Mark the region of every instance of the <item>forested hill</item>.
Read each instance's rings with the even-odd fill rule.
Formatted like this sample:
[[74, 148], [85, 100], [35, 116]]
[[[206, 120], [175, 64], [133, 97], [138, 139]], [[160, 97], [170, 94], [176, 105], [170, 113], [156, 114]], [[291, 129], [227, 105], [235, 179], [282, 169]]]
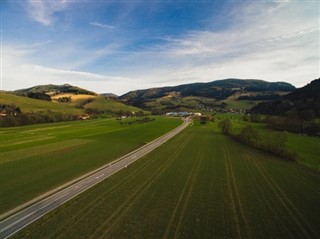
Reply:
[[311, 100], [316, 101], [320, 100], [320, 78], [315, 80], [303, 87], [298, 89], [295, 91], [285, 96], [284, 95], [284, 99], [297, 101], [298, 100]]
[[219, 100], [223, 100], [239, 91], [256, 92], [271, 91], [275, 91], [290, 92], [296, 89], [294, 86], [288, 83], [282, 82], [268, 82], [260, 80], [253, 80], [231, 79], [227, 79], [223, 80], [219, 80], [206, 83], [197, 83], [187, 84], [170, 87], [153, 88], [149, 89], [133, 91], [126, 93], [119, 98], [132, 102], [143, 101], [145, 100], [159, 98], [168, 95], [171, 91], [179, 94], [182, 96], [194, 96], [212, 98]]
[[67, 84], [61, 85], [56, 85], [50, 84], [48, 85], [41, 85], [35, 86], [30, 88], [17, 90], [12, 93], [14, 93], [18, 95], [27, 95], [31, 93], [65, 93], [82, 94], [93, 95], [97, 95], [97, 94], [91, 91]]
[[300, 118], [306, 117], [310, 118], [311, 117], [320, 117], [320, 78], [315, 80], [303, 87], [282, 97], [281, 99], [269, 102], [263, 102], [252, 108], [251, 112], [255, 113], [286, 116], [299, 114]]

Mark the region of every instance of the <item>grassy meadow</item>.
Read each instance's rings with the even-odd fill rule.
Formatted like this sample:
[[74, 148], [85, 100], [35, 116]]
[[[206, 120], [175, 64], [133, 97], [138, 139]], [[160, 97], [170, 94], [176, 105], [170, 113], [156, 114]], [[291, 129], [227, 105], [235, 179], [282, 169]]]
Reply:
[[[297, 162], [314, 169], [320, 171], [319, 149], [320, 147], [320, 138], [311, 136], [295, 134], [293, 133], [287, 132], [287, 149], [292, 152], [296, 155], [296, 160]], [[266, 123], [255, 123], [242, 120], [242, 116], [234, 114], [217, 114], [215, 117], [218, 122], [223, 119], [228, 118], [232, 121], [232, 132], [239, 133], [242, 128], [249, 125], [253, 127], [258, 133], [262, 140], [266, 139], [271, 135], [275, 134], [279, 132], [271, 129], [267, 127]], [[216, 132], [220, 132], [220, 130], [217, 123], [212, 124]]]
[[70, 93], [62, 93], [64, 94], [60, 94], [52, 96], [51, 99], [56, 103], [58, 103], [58, 99], [62, 97], [70, 97], [70, 101], [62, 104], [74, 107], [81, 106], [85, 109], [90, 108], [92, 108], [101, 111], [117, 111], [121, 110], [126, 111], [132, 111], [136, 112], [141, 111], [141, 109], [128, 105], [122, 103], [99, 95], [72, 94]]
[[121, 110], [126, 111], [132, 111], [136, 112], [141, 111], [141, 109], [131, 106], [123, 104], [123, 103], [112, 100], [101, 96], [97, 96], [93, 101], [85, 105], [84, 106], [85, 110], [87, 108], [92, 108], [97, 109], [101, 111], [117, 111]]
[[47, 112], [48, 110], [53, 112], [66, 113], [76, 115], [85, 113], [83, 109], [76, 108], [70, 105], [65, 104], [56, 102], [52, 102], [48, 101], [34, 99], [26, 97], [16, 95], [8, 93], [0, 92], [0, 98], [1, 104], [5, 104], [9, 105], [13, 104], [18, 107], [20, 107], [22, 112], [28, 112], [26, 113], [37, 112]]
[[[52, 101], [48, 101], [35, 99], [27, 97], [15, 95], [10, 93], [0, 92], [0, 98], [1, 104], [8, 105], [13, 105], [20, 108], [22, 113], [37, 113], [50, 114], [54, 112], [69, 115], [80, 115], [85, 113], [87, 109], [93, 109], [101, 113], [105, 112], [105, 113], [110, 115], [114, 112], [124, 111], [137, 112], [142, 111], [142, 110], [136, 107], [130, 106], [118, 101], [107, 98], [102, 96], [96, 95], [90, 95], [66, 93], [52, 96]], [[58, 99], [64, 97], [70, 97], [70, 101], [66, 102], [59, 102]], [[145, 114], [150, 114], [146, 111], [143, 111]]]
[[[147, 123], [120, 124], [116, 119], [105, 119], [71, 122], [58, 123], [24, 126], [25, 127], [2, 128], [0, 132], [1, 141], [0, 150], [1, 180], [1, 195], [0, 214], [5, 212], [43, 193], [109, 162], [131, 151], [160, 136], [181, 124], [181, 120], [161, 117], [156, 117], [156, 120]], [[134, 117], [124, 121], [135, 121]]]
[[320, 209], [318, 205], [320, 194], [320, 173], [295, 162], [289, 162], [243, 145], [216, 131], [216, 122], [203, 127], [196, 123], [145, 157], [70, 201], [19, 232], [13, 238], [124, 238], [291, 238], [320, 238]]

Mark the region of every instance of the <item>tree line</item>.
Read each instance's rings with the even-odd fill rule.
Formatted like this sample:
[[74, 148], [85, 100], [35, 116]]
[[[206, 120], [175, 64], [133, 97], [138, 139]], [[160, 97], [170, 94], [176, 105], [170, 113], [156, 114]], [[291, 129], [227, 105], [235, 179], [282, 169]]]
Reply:
[[310, 135], [311, 136], [320, 136], [320, 120], [314, 117], [313, 111], [305, 111], [302, 115], [302, 113], [298, 114], [294, 111], [290, 111], [284, 116], [265, 116], [257, 114], [244, 115], [243, 118], [244, 121], [247, 121], [259, 123], [264, 123], [271, 129], [279, 131], [285, 131], [293, 133]]
[[96, 118], [100, 117], [104, 115], [116, 117], [122, 117], [120, 116], [129, 117], [135, 116], [139, 117], [147, 115], [142, 111], [135, 112], [128, 110], [102, 110], [95, 108], [86, 108], [85, 111], [85, 113], [90, 115], [94, 118]]
[[263, 151], [276, 155], [288, 160], [295, 160], [295, 154], [287, 150], [286, 146], [288, 138], [287, 132], [276, 132], [278, 133], [264, 135], [263, 138], [258, 132], [258, 131], [251, 126], [247, 126], [241, 129], [239, 134], [232, 132], [232, 123], [230, 119], [224, 119], [219, 122], [219, 126], [222, 132], [223, 133], [242, 143]]
[[63, 114], [63, 113], [48, 111], [42, 111], [44, 112], [30, 113], [19, 113], [14, 115], [12, 114], [7, 115], [4, 117], [0, 117], [0, 127], [8, 127], [21, 126], [33, 124], [44, 123], [49, 123], [67, 121], [73, 121], [78, 119], [78, 115]]
[[121, 118], [119, 119], [118, 117], [117, 120], [120, 120], [120, 124], [123, 125], [127, 125], [125, 124], [129, 125], [136, 124], [141, 124], [151, 122], [155, 120], [155, 118], [146, 117], [140, 118], [134, 120], [126, 121], [121, 120]]

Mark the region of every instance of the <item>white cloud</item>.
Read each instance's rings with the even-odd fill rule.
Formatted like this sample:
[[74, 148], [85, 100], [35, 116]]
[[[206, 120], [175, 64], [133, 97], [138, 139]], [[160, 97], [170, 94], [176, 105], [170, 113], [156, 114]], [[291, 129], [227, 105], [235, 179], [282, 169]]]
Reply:
[[51, 84], [63, 84], [67, 83], [73, 85], [78, 86], [100, 93], [110, 92], [118, 94], [121, 94], [132, 89], [130, 87], [127, 83], [136, 81], [135, 79], [131, 79], [123, 77], [119, 77], [103, 75], [87, 72], [76, 71], [72, 71], [60, 69], [49, 68], [37, 65], [21, 64], [13, 68], [6, 65], [5, 71], [3, 71], [3, 79], [2, 86], [4, 90], [14, 90], [22, 88], [26, 88], [31, 87], [36, 85]]
[[115, 27], [111, 25], [101, 23], [97, 22], [90, 22], [90, 26], [91, 25], [102, 28], [107, 29], [114, 29]]
[[37, 0], [28, 0], [28, 2], [27, 9], [30, 16], [35, 21], [47, 26], [51, 25], [54, 21], [55, 19], [54, 14], [59, 11], [60, 11], [66, 8], [67, 2], [66, 0], [57, 0], [53, 1]]
[[[287, 81], [297, 86], [301, 86], [320, 76], [319, 47], [319, 3], [309, 2], [281, 2], [275, 3], [252, 2], [246, 6], [232, 11], [227, 16], [233, 23], [230, 27], [214, 31], [189, 31], [182, 35], [166, 37], [162, 39], [165, 43], [132, 50], [130, 40], [135, 37], [135, 41], [139, 41], [139, 36], [135, 33], [130, 32], [127, 37], [119, 38], [109, 38], [105, 46], [95, 49], [86, 46], [85, 42], [90, 42], [90, 39], [73, 39], [61, 44], [50, 44], [46, 48], [44, 44], [38, 43], [32, 46], [16, 46], [9, 49], [4, 48], [3, 59], [3, 89], [8, 90], [42, 84], [60, 84], [68, 83], [99, 92], [111, 92], [122, 94], [130, 90], [161, 86], [229, 78], [253, 78], [271, 81]], [[34, 19], [45, 25], [51, 25], [54, 20], [54, 13], [61, 10], [65, 7], [65, 2], [59, 0], [57, 6], [44, 5], [44, 1], [36, 1], [34, 7], [39, 9], [40, 13], [33, 12]], [[91, 25], [111, 30], [113, 26], [97, 22], [90, 22]], [[91, 66], [101, 70], [97, 74], [88, 72]], [[112, 77], [108, 70], [112, 70]]]
[[51, 84], [63, 84], [67, 83], [78, 86], [100, 93], [110, 92], [118, 94], [124, 93], [132, 89], [130, 84], [128, 82], [139, 85], [136, 79], [123, 77], [112, 76], [82, 71], [77, 71], [52, 68], [28, 63], [28, 55], [33, 52], [29, 49], [15, 49], [6, 47], [8, 48], [3, 49], [2, 56], [3, 61], [2, 69], [1, 90], [13, 90], [31, 87], [36, 85]]
[[[148, 48], [148, 52], [138, 54], [134, 57], [141, 62], [147, 62], [148, 66], [136, 73], [135, 77], [145, 81], [154, 82], [154, 86], [160, 86], [213, 80], [233, 77], [240, 78], [251, 78], [273, 81], [286, 81], [298, 86], [302, 86], [314, 79], [319, 77], [320, 73], [319, 49], [320, 35], [318, 18], [320, 9], [316, 7], [320, 3], [282, 2], [270, 4], [261, 3], [252, 3], [241, 9], [237, 9], [237, 23], [231, 27], [217, 32], [203, 31], [192, 31], [178, 38], [171, 37], [166, 39], [167, 43], [152, 48]], [[238, 16], [245, 16], [245, 18], [238, 18]], [[133, 57], [132, 62], [136, 62]]]

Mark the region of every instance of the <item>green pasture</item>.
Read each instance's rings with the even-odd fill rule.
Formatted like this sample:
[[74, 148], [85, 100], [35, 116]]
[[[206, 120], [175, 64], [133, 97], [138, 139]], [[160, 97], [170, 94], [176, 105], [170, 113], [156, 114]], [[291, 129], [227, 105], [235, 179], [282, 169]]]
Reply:
[[[0, 131], [1, 142], [0, 149], [1, 183], [1, 199], [0, 210], [1, 214], [43, 193], [109, 162], [147, 143], [169, 131], [183, 122], [179, 119], [173, 119], [161, 117], [157, 117], [154, 121], [141, 124], [136, 123], [130, 124], [120, 124], [120, 122], [114, 119], [105, 119], [71, 122], [36, 125], [32, 125], [23, 127], [3, 128]], [[125, 120], [128, 121], [135, 121], [135, 118]]]
[[[34, 99], [26, 97], [16, 95], [8, 93], [0, 92], [0, 98], [1, 104], [5, 104], [9, 105], [13, 104], [17, 107], [19, 107], [23, 113], [30, 112], [45, 112], [49, 111], [62, 113], [75, 115], [79, 115], [84, 113], [86, 108], [92, 108], [96, 109], [100, 111], [119, 111], [119, 110], [136, 112], [141, 111], [141, 109], [128, 105], [100, 96], [95, 97], [92, 102], [86, 104], [86, 99], [79, 99], [66, 103], [61, 103], [57, 101], [52, 101], [52, 102], [41, 100]], [[76, 107], [83, 104], [84, 109], [78, 108]]]
[[19, 232], [14, 238], [92, 238], [96, 239], [103, 238], [291, 238], [320, 238], [319, 206], [320, 190], [319, 191], [320, 176], [318, 172], [297, 163], [282, 160], [238, 143], [228, 137], [216, 132], [212, 126], [201, 126], [194, 124], [150, 154], [65, 204]]
[[227, 99], [225, 100], [217, 101], [217, 103], [221, 104], [223, 102], [227, 103], [227, 108], [238, 109], [250, 109], [259, 103], [259, 101], [247, 100], [239, 100], [231, 99]]
[[167, 96], [155, 99], [151, 99], [145, 102], [145, 105], [149, 108], [161, 110], [174, 111], [183, 111], [194, 112], [200, 111], [202, 110], [198, 108], [200, 105], [205, 105], [208, 107], [212, 107], [216, 104], [216, 100], [214, 99], [202, 97], [194, 96], [189, 96], [185, 97], [179, 96], [174, 96], [170, 97]]
[[320, 138], [318, 137], [314, 137], [302, 135], [292, 134], [294, 133], [288, 133], [288, 142], [287, 146], [292, 152], [296, 152], [297, 156], [297, 161], [308, 166], [316, 169], [320, 171], [320, 154], [319, 156], [320, 148]]
[[97, 109], [101, 111], [117, 111], [121, 110], [126, 111], [132, 111], [136, 112], [141, 111], [141, 109], [118, 102], [101, 96], [97, 96], [93, 101], [89, 103], [84, 105], [84, 108], [92, 108]]
[[[320, 143], [320, 138], [311, 136], [303, 135], [296, 134], [287, 132], [287, 139], [288, 137], [287, 145], [287, 149], [292, 152], [296, 154], [296, 161], [309, 167], [316, 169], [320, 171], [320, 159], [319, 155]], [[269, 136], [275, 134], [280, 132], [278, 131], [272, 130], [268, 128], [265, 124], [261, 123], [250, 123], [259, 133], [259, 134], [263, 139]], [[239, 122], [235, 126], [238, 127], [249, 123]]]
[[[312, 168], [316, 169], [320, 171], [320, 160], [319, 155], [320, 141], [320, 137], [314, 137], [305, 135], [301, 135], [287, 132], [287, 139], [288, 137], [287, 145], [287, 149], [295, 154], [296, 154], [296, 160], [300, 163]], [[235, 114], [217, 114], [214, 116], [216, 120], [214, 123], [210, 123], [210, 127], [212, 127], [216, 132], [220, 132], [218, 125], [219, 121], [227, 118], [232, 121], [232, 131], [235, 133], [240, 133], [241, 129], [249, 125], [255, 128], [259, 134], [262, 140], [264, 140], [269, 137], [279, 132], [268, 128], [266, 124], [262, 123], [255, 123], [242, 120], [243, 115]]]

